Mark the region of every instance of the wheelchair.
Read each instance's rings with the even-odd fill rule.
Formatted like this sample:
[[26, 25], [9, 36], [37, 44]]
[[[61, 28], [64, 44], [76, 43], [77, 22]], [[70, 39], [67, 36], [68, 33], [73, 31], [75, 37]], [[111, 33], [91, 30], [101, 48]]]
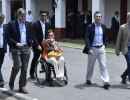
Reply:
[[[54, 66], [51, 64], [46, 62], [46, 60], [42, 58], [40, 58], [37, 62], [35, 66], [35, 74], [37, 81], [40, 85], [43, 85], [47, 82], [50, 84], [48, 85], [52, 87], [53, 85], [52, 86], [53, 80], [55, 77], [56, 79], [55, 69], [54, 71]], [[64, 72], [65, 80], [63, 80], [65, 86], [66, 85], [68, 84], [68, 79], [66, 65], [64, 65]]]

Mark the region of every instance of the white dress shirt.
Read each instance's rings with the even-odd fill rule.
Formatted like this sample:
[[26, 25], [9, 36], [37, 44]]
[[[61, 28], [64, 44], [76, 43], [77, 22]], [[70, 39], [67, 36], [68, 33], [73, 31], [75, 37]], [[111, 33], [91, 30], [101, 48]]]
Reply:
[[0, 48], [3, 48], [3, 40], [4, 42], [3, 37], [3, 23], [0, 27]]

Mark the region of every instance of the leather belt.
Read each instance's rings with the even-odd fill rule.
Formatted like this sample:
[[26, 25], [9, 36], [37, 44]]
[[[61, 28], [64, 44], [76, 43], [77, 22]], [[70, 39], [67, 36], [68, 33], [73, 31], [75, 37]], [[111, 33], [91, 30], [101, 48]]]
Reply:
[[101, 46], [94, 46], [92, 47], [99, 48], [103, 46], [104, 45], [99, 45]]

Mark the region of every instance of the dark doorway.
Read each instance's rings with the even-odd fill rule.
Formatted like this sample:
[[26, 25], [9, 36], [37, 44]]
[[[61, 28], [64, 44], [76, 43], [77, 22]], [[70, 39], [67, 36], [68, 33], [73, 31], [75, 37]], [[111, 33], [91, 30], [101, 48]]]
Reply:
[[[67, 34], [65, 35], [69, 38], [75, 38], [76, 34], [75, 36], [76, 32], [76, 25], [78, 12], [78, 0], [66, 0], [66, 28]], [[74, 29], [75, 31], [73, 31]]]
[[22, 0], [20, 1], [11, 1], [11, 20], [13, 20], [17, 18], [16, 13], [16, 12], [18, 8], [22, 8]]

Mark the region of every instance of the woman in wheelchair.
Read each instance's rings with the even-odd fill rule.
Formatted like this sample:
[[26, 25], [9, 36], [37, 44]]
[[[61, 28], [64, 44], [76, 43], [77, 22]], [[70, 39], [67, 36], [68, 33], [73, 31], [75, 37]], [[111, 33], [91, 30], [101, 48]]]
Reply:
[[57, 81], [61, 82], [66, 80], [66, 78], [64, 74], [65, 68], [64, 69], [65, 65], [64, 57], [62, 56], [62, 52], [63, 52], [60, 47], [60, 46], [57, 41], [56, 42], [54, 38], [54, 34], [53, 30], [49, 30], [48, 33], [48, 39], [44, 40], [42, 43], [44, 50], [43, 55], [42, 53], [42, 57], [47, 61], [45, 62], [52, 64], [54, 66], [55, 76], [57, 77], [55, 77]]

